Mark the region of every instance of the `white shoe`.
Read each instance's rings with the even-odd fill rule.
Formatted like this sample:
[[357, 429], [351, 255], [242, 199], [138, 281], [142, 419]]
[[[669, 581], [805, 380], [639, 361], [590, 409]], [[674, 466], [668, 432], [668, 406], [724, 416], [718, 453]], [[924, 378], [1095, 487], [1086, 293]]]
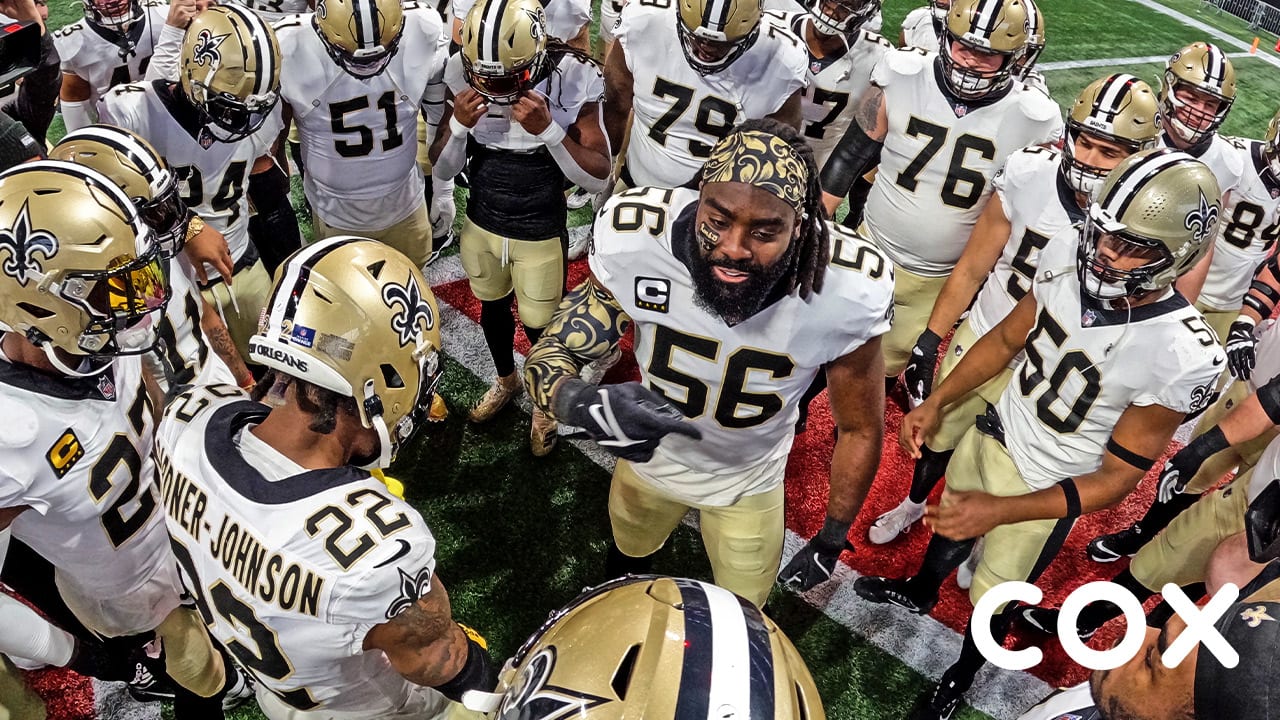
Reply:
[[959, 588], [967, 591], [971, 587], [975, 570], [982, 557], [983, 547], [983, 539], [980, 538], [973, 548], [969, 556], [964, 563], [963, 562], [957, 570], [956, 582]]
[[592, 233], [592, 226], [589, 224], [568, 229], [569, 239], [567, 258], [571, 261], [577, 260], [585, 255], [589, 247]]
[[580, 378], [589, 384], [599, 385], [607, 373], [621, 358], [621, 352], [620, 348], [615, 348], [612, 353], [604, 358], [592, 362], [583, 367], [580, 373]]
[[925, 503], [915, 503], [906, 498], [895, 508], [877, 518], [868, 531], [868, 537], [871, 543], [879, 545], [890, 543], [902, 534], [908, 531], [911, 526], [924, 516]]
[[566, 205], [569, 210], [574, 210], [582, 208], [592, 202], [594, 194], [588, 192], [582, 188], [578, 187], [566, 197]]

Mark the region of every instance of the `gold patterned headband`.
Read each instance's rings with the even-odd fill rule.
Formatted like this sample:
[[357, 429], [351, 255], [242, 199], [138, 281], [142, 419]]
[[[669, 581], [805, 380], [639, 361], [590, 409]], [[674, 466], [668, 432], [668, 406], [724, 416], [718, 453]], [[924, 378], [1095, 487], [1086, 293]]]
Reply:
[[760, 188], [779, 198], [795, 209], [796, 213], [804, 216], [804, 206], [808, 177], [807, 167], [797, 152], [786, 142], [772, 134], [755, 130], [734, 132], [717, 143], [704, 167], [703, 182], [740, 182]]

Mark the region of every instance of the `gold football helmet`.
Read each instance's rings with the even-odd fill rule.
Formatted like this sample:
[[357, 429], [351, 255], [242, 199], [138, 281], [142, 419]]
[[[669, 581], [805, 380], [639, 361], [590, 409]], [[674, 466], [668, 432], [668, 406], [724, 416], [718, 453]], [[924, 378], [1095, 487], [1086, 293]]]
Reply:
[[[109, 366], [111, 356], [145, 353], [156, 343], [155, 325], [168, 300], [167, 264], [149, 230], [140, 220], [129, 198], [112, 181], [88, 167], [59, 161], [40, 161], [20, 165], [0, 174], [0, 314], [0, 322], [42, 348], [53, 365], [67, 375], [91, 375]], [[69, 365], [64, 356], [78, 358]]]
[[[1214, 240], [1221, 209], [1221, 195], [1216, 177], [1206, 165], [1187, 154], [1166, 147], [1141, 151], [1127, 158], [1109, 174], [1096, 200], [1092, 203], [1078, 252], [1078, 270], [1084, 292], [1101, 299], [1137, 296], [1167, 287], [1199, 261]], [[1105, 234], [1137, 253], [1156, 251], [1156, 259], [1136, 269], [1122, 271], [1100, 261], [1098, 248]]]
[[[1011, 86], [1014, 71], [1026, 53], [1029, 34], [1028, 8], [1024, 0], [953, 0], [947, 13], [939, 45], [944, 81], [953, 95], [963, 100], [976, 100]], [[1003, 59], [997, 70], [981, 71], [966, 67], [952, 55], [952, 42], [967, 46], [980, 52], [999, 54]]]
[[1027, 39], [1023, 55], [1015, 62], [1014, 73], [1016, 77], [1021, 78], [1033, 70], [1035, 65], [1043, 51], [1046, 43], [1044, 15], [1039, 10], [1034, 0], [1023, 0], [1026, 6], [1027, 16]]
[[463, 23], [461, 55], [465, 78], [471, 87], [491, 102], [506, 105], [514, 104], [525, 91], [540, 83], [546, 73], [546, 19], [542, 5], [536, 0], [487, 0], [474, 4]]
[[590, 589], [551, 616], [504, 667], [497, 688], [504, 693], [495, 720], [545, 720], [571, 717], [577, 720], [612, 720], [626, 718], [669, 720], [678, 717], [757, 717], [775, 720], [824, 720], [825, 714], [813, 680], [794, 646], [769, 618], [748, 601], [718, 586], [693, 580], [648, 576], [628, 576]]
[[382, 72], [396, 53], [403, 33], [404, 23], [403, 9], [400, 0], [317, 0], [313, 17], [314, 26], [330, 57], [341, 67], [355, 77], [364, 78], [372, 77]]
[[695, 71], [703, 75], [713, 74], [727, 68], [755, 43], [763, 10], [761, 0], [678, 0], [677, 30], [686, 60]]
[[221, 142], [235, 142], [250, 135], [263, 125], [279, 99], [280, 50], [274, 31], [252, 11], [234, 4], [225, 4], [210, 8], [199, 14], [187, 27], [181, 48], [179, 76], [183, 92], [196, 108], [209, 132]]
[[129, 196], [143, 221], [153, 232], [164, 256], [170, 259], [182, 249], [190, 216], [188, 209], [178, 192], [176, 179], [164, 160], [146, 140], [127, 130], [109, 125], [91, 125], [68, 134], [50, 153], [50, 158], [80, 164], [93, 168], [111, 180]]
[[1280, 111], [1277, 111], [1269, 123], [1264, 142], [1264, 152], [1274, 181], [1280, 181]]
[[361, 238], [340, 236], [314, 243], [292, 254], [279, 269], [258, 333], [250, 339], [248, 359], [357, 401], [362, 425], [378, 432], [380, 452], [365, 467], [387, 468], [402, 445], [427, 418], [442, 369], [440, 315], [433, 295], [420, 270], [406, 256], [382, 243]]
[[[881, 0], [810, 0], [809, 11], [815, 31], [820, 34], [829, 36], [842, 35], [850, 39], [861, 30], [862, 26], [881, 10]], [[832, 9], [836, 12], [827, 12]]]
[[1117, 144], [1128, 149], [1130, 153], [1156, 146], [1159, 136], [1158, 103], [1154, 92], [1147, 83], [1129, 74], [1114, 74], [1094, 81], [1081, 92], [1068, 115], [1061, 168], [1067, 182], [1075, 191], [1092, 198], [1102, 186], [1108, 171], [1082, 162], [1074, 156], [1076, 138], [1083, 133]]
[[[1169, 131], [1185, 142], [1194, 144], [1217, 131], [1225, 120], [1236, 96], [1236, 75], [1231, 61], [1218, 47], [1204, 42], [1196, 42], [1181, 49], [1169, 58], [1161, 82], [1160, 98], [1162, 118]], [[1209, 112], [1191, 105], [1176, 96], [1179, 89], [1196, 91], [1217, 101], [1217, 112]]]

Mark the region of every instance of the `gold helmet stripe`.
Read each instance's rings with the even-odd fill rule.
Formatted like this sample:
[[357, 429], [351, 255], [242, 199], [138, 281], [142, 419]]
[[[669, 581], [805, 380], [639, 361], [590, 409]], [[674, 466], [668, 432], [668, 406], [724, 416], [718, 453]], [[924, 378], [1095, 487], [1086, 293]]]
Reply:
[[261, 95], [270, 91], [270, 85], [276, 71], [274, 67], [275, 56], [269, 45], [270, 29], [260, 17], [255, 13], [231, 3], [227, 3], [219, 6], [241, 20], [245, 25], [252, 44], [254, 67], [250, 68], [250, 62], [245, 63], [246, 69], [256, 69], [253, 95]]
[[480, 22], [477, 46], [477, 59], [496, 63], [501, 62], [500, 52], [501, 28], [501, 21], [506, 12], [507, 6], [507, 0], [488, 0]]
[[1193, 159], [1187, 154], [1168, 148], [1163, 148], [1153, 152], [1139, 162], [1134, 163], [1112, 186], [1109, 192], [1098, 201], [1100, 206], [1115, 218], [1121, 218], [1132, 201], [1137, 197], [1144, 186], [1166, 168]]
[[[768, 631], [757, 608], [725, 589], [695, 580], [676, 579], [683, 605], [685, 634], [684, 652], [677, 705], [681, 717], [709, 717], [720, 707], [738, 707], [737, 716], [754, 720], [772, 720], [775, 711], [774, 660]], [[749, 688], [749, 709], [740, 708], [743, 688]], [[710, 686], [707, 685], [707, 670], [710, 670]]]
[[379, 24], [380, 18], [375, 0], [352, 0], [352, 11], [356, 35], [356, 42], [361, 49], [367, 49], [379, 46], [380, 29]]

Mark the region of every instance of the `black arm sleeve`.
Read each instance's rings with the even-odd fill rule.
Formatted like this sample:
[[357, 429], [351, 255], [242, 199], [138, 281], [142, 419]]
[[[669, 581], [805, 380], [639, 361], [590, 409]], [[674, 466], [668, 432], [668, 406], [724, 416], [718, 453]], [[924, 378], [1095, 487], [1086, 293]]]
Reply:
[[826, 164], [821, 171], [820, 179], [823, 190], [832, 195], [843, 197], [848, 194], [856, 179], [878, 163], [883, 143], [869, 137], [858, 123], [854, 121], [833, 150]]
[[26, 76], [19, 87], [15, 101], [4, 108], [4, 112], [22, 123], [42, 147], [45, 143], [46, 135], [54, 116], [60, 88], [60, 59], [51, 34], [47, 33], [40, 39], [40, 57], [36, 69]]
[[301, 237], [295, 212], [290, 201], [290, 179], [279, 166], [273, 163], [269, 170], [250, 175], [248, 186], [249, 198], [256, 212], [250, 219], [249, 231], [251, 238], [269, 273], [274, 273], [275, 268], [294, 251], [301, 247]]

